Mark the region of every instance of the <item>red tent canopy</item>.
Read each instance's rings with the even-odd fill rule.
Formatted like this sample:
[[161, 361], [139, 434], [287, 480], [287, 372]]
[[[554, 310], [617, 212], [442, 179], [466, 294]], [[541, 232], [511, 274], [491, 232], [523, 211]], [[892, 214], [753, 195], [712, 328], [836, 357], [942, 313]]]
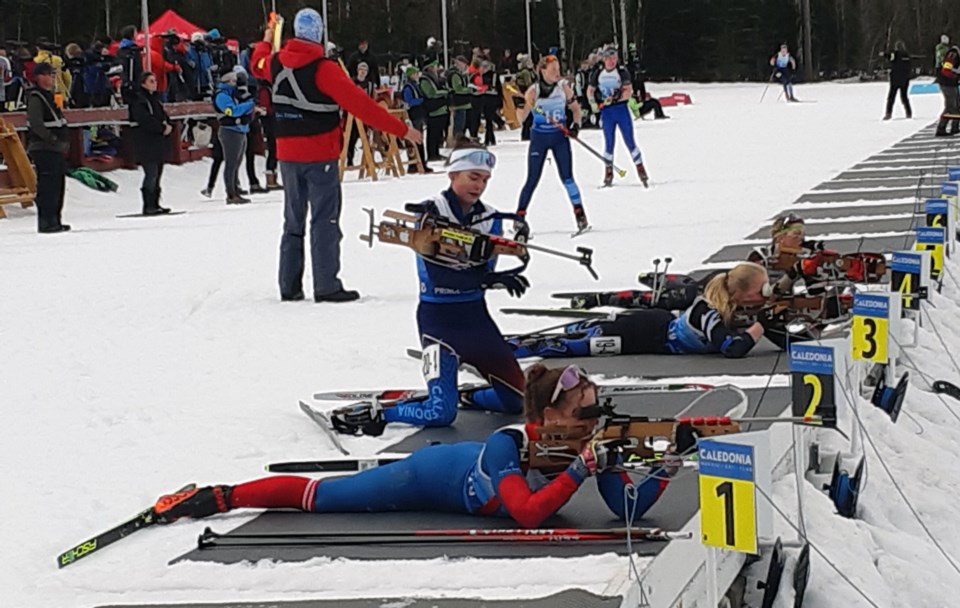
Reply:
[[182, 39], [189, 39], [194, 32], [207, 33], [205, 30], [188, 21], [172, 10], [167, 10], [152, 23], [150, 24], [149, 29], [151, 36], [161, 34], [173, 28]]

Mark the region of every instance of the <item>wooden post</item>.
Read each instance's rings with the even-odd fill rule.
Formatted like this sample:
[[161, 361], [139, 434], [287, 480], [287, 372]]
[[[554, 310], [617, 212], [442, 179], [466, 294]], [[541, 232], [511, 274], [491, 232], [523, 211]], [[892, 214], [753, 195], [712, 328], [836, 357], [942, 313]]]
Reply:
[[36, 195], [37, 179], [36, 173], [26, 154], [19, 136], [13, 126], [0, 118], [0, 152], [7, 167], [7, 171], [11, 188], [0, 188], [0, 218], [6, 217], [1, 205], [7, 204], [18, 203], [25, 209], [32, 205]]
[[516, 108], [513, 97], [516, 95], [519, 96], [519, 91], [513, 81], [505, 82], [502, 90], [503, 104], [502, 112], [503, 116], [511, 130], [514, 130], [521, 127], [520, 121], [518, 119]]

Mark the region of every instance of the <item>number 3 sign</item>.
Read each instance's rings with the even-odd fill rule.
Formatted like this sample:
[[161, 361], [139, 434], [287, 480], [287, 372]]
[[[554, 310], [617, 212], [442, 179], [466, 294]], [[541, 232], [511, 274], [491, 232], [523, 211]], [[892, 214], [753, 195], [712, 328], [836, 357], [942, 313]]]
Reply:
[[894, 328], [900, 317], [900, 293], [896, 293], [894, 298], [889, 294], [865, 293], [855, 295], [853, 311], [852, 334], [852, 359], [885, 364], [890, 361], [891, 355], [896, 355], [896, 343], [890, 344], [889, 335], [897, 335]]

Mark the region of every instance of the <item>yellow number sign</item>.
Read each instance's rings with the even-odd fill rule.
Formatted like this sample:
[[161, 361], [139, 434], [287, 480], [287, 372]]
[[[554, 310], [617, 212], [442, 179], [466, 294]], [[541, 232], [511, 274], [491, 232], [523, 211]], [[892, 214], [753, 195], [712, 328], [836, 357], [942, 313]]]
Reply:
[[699, 480], [702, 544], [720, 548], [757, 554], [757, 542], [756, 508], [753, 447], [712, 441], [700, 441], [699, 446], [699, 461], [700, 469]]
[[852, 329], [852, 357], [856, 360], [865, 360], [877, 363], [888, 363], [888, 349], [889, 300], [884, 296], [869, 294], [857, 294], [854, 301]]

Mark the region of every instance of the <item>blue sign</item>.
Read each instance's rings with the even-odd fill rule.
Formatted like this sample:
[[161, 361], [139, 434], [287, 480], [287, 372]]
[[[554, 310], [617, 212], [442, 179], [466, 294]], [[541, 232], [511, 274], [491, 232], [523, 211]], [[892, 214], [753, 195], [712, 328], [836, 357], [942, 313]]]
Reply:
[[947, 171], [948, 173], [948, 181], [960, 181], [960, 167], [948, 167]]
[[833, 348], [820, 346], [812, 346], [800, 344], [791, 344], [789, 354], [790, 371], [794, 372], [827, 375], [832, 375], [834, 371]]
[[960, 190], [957, 183], [946, 182], [942, 184], [941, 189], [941, 195], [946, 196], [957, 196], [960, 194]]
[[915, 229], [916, 231], [916, 242], [923, 244], [942, 244], [945, 240], [945, 229], [941, 227], [919, 227]]
[[754, 467], [753, 446], [724, 443], [707, 440], [702, 440], [698, 442], [699, 448], [699, 473], [703, 475], [748, 481], [752, 482], [754, 478]]
[[854, 295], [854, 301], [853, 314], [857, 316], [883, 318], [889, 318], [889, 302], [887, 296], [864, 293], [859, 293]]
[[900, 272], [912, 274], [920, 274], [922, 267], [922, 255], [905, 252], [894, 252], [892, 258], [891, 269], [896, 272]]
[[945, 199], [928, 199], [925, 204], [925, 212], [927, 215], [942, 214], [946, 214], [948, 211], [948, 201]]

